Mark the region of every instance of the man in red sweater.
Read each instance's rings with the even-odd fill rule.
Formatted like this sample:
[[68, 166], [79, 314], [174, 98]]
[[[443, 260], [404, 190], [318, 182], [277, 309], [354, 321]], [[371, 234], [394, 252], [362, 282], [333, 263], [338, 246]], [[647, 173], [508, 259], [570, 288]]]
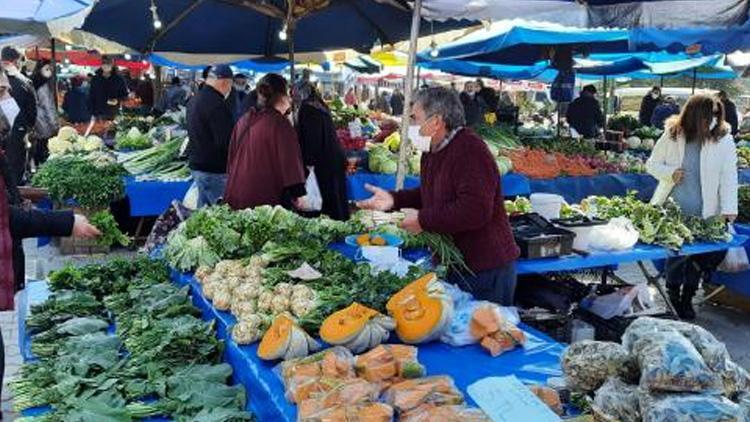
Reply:
[[392, 193], [368, 184], [367, 189], [374, 194], [370, 199], [357, 203], [360, 208], [386, 211], [403, 208], [406, 216], [401, 225], [403, 229], [416, 234], [426, 231], [450, 235], [474, 274], [449, 274], [448, 280], [474, 295], [476, 299], [490, 300], [503, 305], [512, 305], [516, 281], [515, 261], [519, 255], [504, 207], [499, 174], [494, 158], [482, 139], [465, 126], [464, 111], [458, 96], [454, 91], [439, 86], [419, 90], [414, 100], [412, 124], [409, 137], [417, 148], [423, 151], [421, 166], [421, 187]]

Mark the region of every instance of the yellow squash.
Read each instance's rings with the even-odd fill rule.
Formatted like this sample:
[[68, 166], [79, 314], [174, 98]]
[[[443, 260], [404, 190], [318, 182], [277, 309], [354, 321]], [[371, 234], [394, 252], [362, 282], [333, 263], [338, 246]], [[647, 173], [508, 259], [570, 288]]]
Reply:
[[386, 306], [388, 313], [396, 320], [396, 333], [404, 343], [417, 344], [431, 341], [437, 338], [449, 327], [453, 314], [453, 300], [446, 292], [445, 287], [434, 273], [430, 273], [412, 282], [390, 298]]
[[257, 355], [262, 359], [267, 360], [273, 360], [280, 359], [287, 360], [307, 356], [311, 351], [315, 351], [319, 349], [319, 344], [306, 333], [303, 329], [298, 326], [290, 315], [286, 314], [281, 314], [275, 318], [272, 325], [263, 336], [257, 351]]
[[322, 340], [330, 344], [343, 346], [355, 353], [360, 353], [370, 349], [387, 340], [395, 326], [393, 319], [361, 304], [354, 302], [349, 306], [330, 315], [322, 324], [320, 330], [320, 336]]

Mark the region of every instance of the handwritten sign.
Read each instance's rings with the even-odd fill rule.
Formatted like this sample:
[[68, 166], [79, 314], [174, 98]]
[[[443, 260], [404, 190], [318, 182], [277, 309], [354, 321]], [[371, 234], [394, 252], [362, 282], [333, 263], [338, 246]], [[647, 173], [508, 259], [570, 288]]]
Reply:
[[482, 379], [469, 386], [467, 390], [470, 396], [485, 413], [495, 422], [512, 422], [523, 421], [546, 422], [558, 422], [562, 420], [535, 395], [514, 376], [506, 376], [504, 377], [490, 377]]

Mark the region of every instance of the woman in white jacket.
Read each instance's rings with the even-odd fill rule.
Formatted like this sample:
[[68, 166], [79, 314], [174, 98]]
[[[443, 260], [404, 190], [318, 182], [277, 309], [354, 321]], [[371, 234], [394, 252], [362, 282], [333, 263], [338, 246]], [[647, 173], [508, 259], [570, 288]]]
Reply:
[[[737, 154], [729, 125], [725, 122], [722, 103], [709, 96], [697, 95], [689, 99], [681, 114], [667, 121], [665, 133], [658, 141], [646, 165], [647, 171], [657, 179], [659, 183], [651, 202], [658, 205], [662, 204], [670, 197], [675, 200], [685, 214], [705, 218], [721, 216], [731, 223], [737, 215]], [[705, 271], [713, 271], [723, 260], [725, 252], [667, 260], [666, 283], [670, 298], [682, 319], [695, 319], [695, 314], [692, 305], [692, 300], [698, 288], [701, 276]]]

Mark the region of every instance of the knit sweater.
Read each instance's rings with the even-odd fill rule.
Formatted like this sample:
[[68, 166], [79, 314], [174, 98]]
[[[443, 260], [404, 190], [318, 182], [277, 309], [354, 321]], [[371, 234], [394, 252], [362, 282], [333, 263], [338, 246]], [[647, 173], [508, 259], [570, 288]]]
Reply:
[[446, 147], [436, 152], [423, 154], [421, 164], [421, 186], [416, 189], [393, 192], [395, 202], [394, 208], [419, 208], [419, 222], [423, 230], [450, 235], [461, 252], [469, 268], [474, 272], [478, 272], [502, 267], [518, 258], [519, 250], [515, 243], [504, 207], [499, 174], [494, 158], [482, 139], [469, 129], [461, 129]]

